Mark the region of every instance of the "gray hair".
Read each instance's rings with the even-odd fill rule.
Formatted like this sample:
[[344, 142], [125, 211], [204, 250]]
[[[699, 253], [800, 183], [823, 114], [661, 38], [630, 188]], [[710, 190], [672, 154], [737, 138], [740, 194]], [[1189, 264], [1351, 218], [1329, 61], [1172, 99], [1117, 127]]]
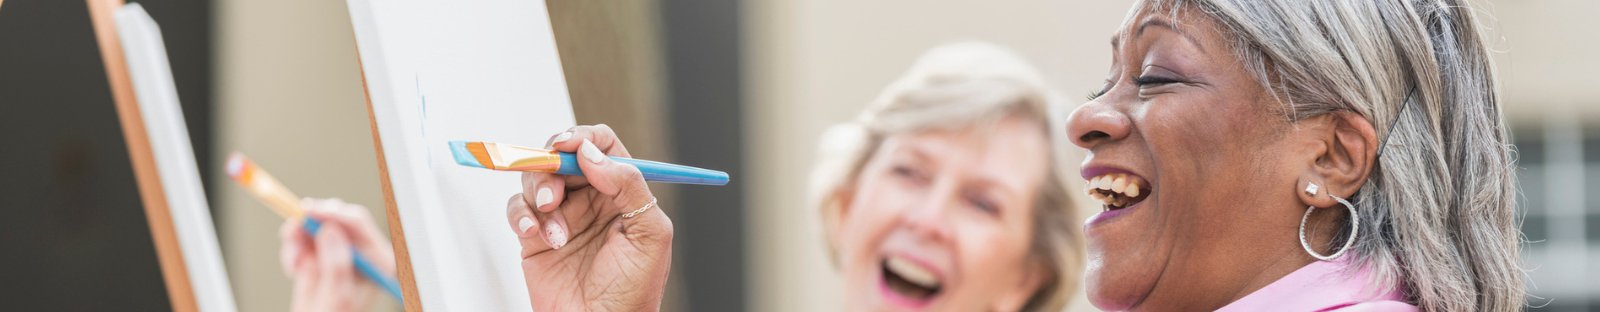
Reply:
[[[1355, 112], [1369, 119], [1387, 148], [1380, 147], [1377, 167], [1356, 196], [1362, 233], [1353, 246], [1356, 264], [1377, 273], [1376, 285], [1403, 285], [1406, 298], [1425, 310], [1452, 311], [1505, 311], [1522, 309], [1526, 302], [1524, 276], [1519, 256], [1522, 237], [1515, 220], [1512, 156], [1489, 51], [1481, 36], [1475, 13], [1463, 0], [1150, 0], [1144, 4], [1144, 10], [1166, 10], [1175, 16], [1186, 4], [1217, 22], [1233, 50], [1260, 83], [1281, 99], [1286, 117], [1292, 121], [1340, 111]], [[1339, 233], [1349, 233], [1347, 221]]]
[[[1062, 129], [1059, 114], [1053, 113], [1052, 97], [1039, 74], [1026, 62], [1005, 48], [981, 42], [967, 42], [939, 46], [927, 52], [903, 75], [888, 87], [860, 113], [855, 121], [834, 126], [824, 133], [811, 177], [808, 196], [809, 204], [819, 210], [827, 232], [834, 232], [847, 199], [841, 195], [855, 186], [860, 170], [886, 138], [898, 134], [928, 131], [983, 131], [1006, 117], [1017, 117], [1036, 124], [1038, 130], [1049, 138], [1049, 171], [1033, 202], [1033, 229], [1028, 261], [1037, 261], [1047, 272], [1028, 272], [1046, 277], [1024, 305], [1023, 311], [1060, 311], [1077, 291], [1084, 263], [1082, 253], [1084, 243], [1079, 224], [1081, 218], [1071, 199], [1063, 166], [1065, 139], [1052, 129]], [[836, 253], [833, 239], [828, 239], [830, 253]]]

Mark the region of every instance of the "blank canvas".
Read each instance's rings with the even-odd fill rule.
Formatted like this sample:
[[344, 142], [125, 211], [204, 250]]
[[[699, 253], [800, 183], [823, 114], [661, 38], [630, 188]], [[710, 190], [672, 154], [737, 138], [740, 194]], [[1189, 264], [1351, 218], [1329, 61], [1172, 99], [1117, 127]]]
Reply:
[[393, 196], [423, 309], [435, 311], [530, 311], [528, 295], [520, 266], [519, 246], [504, 213], [509, 198], [520, 191], [519, 174], [463, 167], [454, 163], [446, 142], [453, 140], [493, 141], [540, 147], [549, 136], [575, 125], [569, 97], [546, 8], [543, 1], [509, 0], [419, 1], [413, 0], [348, 0], [363, 72]]

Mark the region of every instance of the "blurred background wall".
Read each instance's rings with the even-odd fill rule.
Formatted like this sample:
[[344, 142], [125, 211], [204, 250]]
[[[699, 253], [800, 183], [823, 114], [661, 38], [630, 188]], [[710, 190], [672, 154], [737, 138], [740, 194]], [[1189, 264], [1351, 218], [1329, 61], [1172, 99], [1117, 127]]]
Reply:
[[[656, 187], [679, 232], [667, 310], [807, 311], [840, 309], [838, 283], [826, 255], [816, 212], [803, 205], [805, 182], [819, 134], [828, 125], [846, 121], [929, 46], [963, 40], [984, 40], [1010, 46], [1042, 69], [1051, 85], [1073, 106], [1102, 80], [1109, 65], [1108, 38], [1132, 1], [962, 1], [730, 0], [609, 2], [554, 0], [549, 3], [579, 122], [612, 124], [639, 156], [725, 169], [734, 175], [734, 185], [722, 188]], [[211, 200], [236, 299], [244, 311], [286, 310], [290, 285], [278, 266], [276, 232], [281, 220], [229, 184], [216, 170], [228, 151], [244, 151], [304, 196], [337, 197], [372, 208], [373, 217], [385, 218], [352, 33], [343, 1], [141, 0], [162, 25]], [[0, 221], [0, 291], [25, 291], [6, 304], [46, 307], [59, 302], [120, 309], [159, 310], [166, 307], [142, 215], [82, 1], [6, 0], [0, 12], [0, 142], [7, 146], [43, 146], [38, 150], [0, 147], [0, 207], [19, 216]], [[1600, 71], [1600, 36], [1592, 35], [1600, 2], [1581, 0], [1533, 0], [1483, 2], [1502, 78], [1506, 108], [1518, 149], [1527, 262], [1533, 278], [1536, 310], [1600, 310], [1600, 202], [1600, 94], [1590, 72]], [[396, 305], [382, 302], [374, 310], [396, 310]], [[81, 301], [84, 296], [107, 297], [99, 302]]]

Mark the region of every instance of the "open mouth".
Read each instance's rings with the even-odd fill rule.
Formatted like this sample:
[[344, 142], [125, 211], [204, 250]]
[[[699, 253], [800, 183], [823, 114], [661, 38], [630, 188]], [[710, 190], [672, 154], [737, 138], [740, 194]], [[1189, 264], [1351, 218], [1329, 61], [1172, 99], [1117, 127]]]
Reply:
[[883, 271], [882, 276], [887, 292], [900, 301], [915, 306], [920, 306], [932, 301], [939, 293], [942, 288], [942, 282], [939, 276], [932, 271], [920, 265], [906, 259], [895, 256], [889, 256], [882, 264]]
[[1123, 173], [1109, 173], [1090, 178], [1087, 183], [1087, 194], [1092, 198], [1103, 203], [1103, 211], [1119, 210], [1136, 204], [1147, 198], [1151, 190], [1150, 183], [1135, 175]]

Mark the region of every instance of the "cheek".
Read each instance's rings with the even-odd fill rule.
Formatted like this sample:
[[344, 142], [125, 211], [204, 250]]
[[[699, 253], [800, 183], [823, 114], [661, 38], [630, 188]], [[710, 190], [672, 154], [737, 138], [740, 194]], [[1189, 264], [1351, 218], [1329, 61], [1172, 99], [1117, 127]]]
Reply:
[[1247, 180], [1265, 164], [1259, 163], [1274, 132], [1262, 130], [1263, 126], [1281, 122], [1268, 116], [1257, 107], [1262, 104], [1241, 100], [1230, 100], [1200, 95], [1183, 102], [1153, 103], [1142, 119], [1141, 130], [1153, 155], [1154, 164], [1165, 201], [1183, 203], [1187, 206], [1220, 200], [1250, 191], [1248, 184], [1238, 182]]
[[971, 221], [960, 224], [955, 232], [961, 275], [964, 279], [958, 297], [970, 299], [980, 302], [991, 302], [1006, 292], [1017, 291], [1027, 291], [1016, 288], [1025, 274], [1030, 274], [1026, 260], [1029, 253], [1031, 236], [1027, 232], [1031, 227], [1023, 225]]
[[848, 262], [846, 270], [854, 268], [872, 266], [877, 260], [877, 252], [886, 233], [894, 227], [899, 213], [913, 197], [905, 188], [892, 185], [892, 181], [885, 179], [868, 179], [862, 180], [857, 189], [856, 196], [848, 205], [846, 212], [841, 216], [839, 232], [835, 238], [840, 245], [841, 255]]

